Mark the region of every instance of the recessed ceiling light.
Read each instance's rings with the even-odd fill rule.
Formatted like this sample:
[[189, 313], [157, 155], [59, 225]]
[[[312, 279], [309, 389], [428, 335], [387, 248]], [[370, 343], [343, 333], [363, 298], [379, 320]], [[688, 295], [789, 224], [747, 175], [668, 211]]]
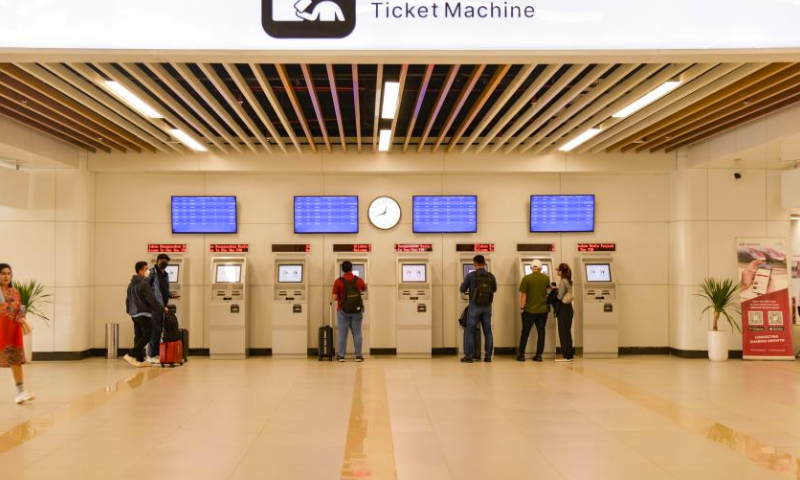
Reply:
[[400, 86], [399, 82], [385, 82], [384, 87], [383, 101], [381, 113], [381, 118], [386, 119], [394, 119], [396, 112]]
[[577, 137], [566, 144], [559, 148], [559, 151], [568, 152], [574, 149], [597, 135], [602, 131], [600, 128], [593, 128], [586, 131]]
[[177, 139], [182, 143], [191, 149], [197, 152], [206, 152], [207, 148], [201, 144], [192, 137], [182, 130], [178, 129], [170, 129], [170, 134]]
[[666, 95], [681, 85], [681, 81], [669, 81], [666, 82], [613, 115], [613, 118], [625, 118], [629, 116], [654, 102]]
[[108, 80], [103, 82], [105, 87], [139, 113], [147, 117], [155, 119], [161, 119], [164, 117], [160, 113], [125, 87], [116, 81]]
[[391, 144], [391, 130], [387, 129], [380, 129], [378, 150], [382, 152], [387, 152]]

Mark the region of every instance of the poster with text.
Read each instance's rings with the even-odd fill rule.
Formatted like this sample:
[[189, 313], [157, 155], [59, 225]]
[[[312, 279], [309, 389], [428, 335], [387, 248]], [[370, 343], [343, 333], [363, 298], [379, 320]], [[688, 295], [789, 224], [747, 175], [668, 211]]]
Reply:
[[789, 293], [790, 276], [785, 241], [781, 239], [737, 239], [738, 270], [742, 313], [743, 352], [745, 359], [780, 360], [793, 360], [792, 333]]

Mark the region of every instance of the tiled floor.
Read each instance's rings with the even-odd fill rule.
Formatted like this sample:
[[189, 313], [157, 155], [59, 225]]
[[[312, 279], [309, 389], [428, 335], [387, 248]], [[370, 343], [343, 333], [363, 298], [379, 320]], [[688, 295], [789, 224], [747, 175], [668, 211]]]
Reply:
[[264, 358], [225, 362], [194, 358], [183, 368], [134, 370], [121, 361], [89, 360], [77, 363], [37, 363], [27, 366], [28, 386], [39, 395], [35, 404], [13, 406], [13, 389], [8, 372], [0, 373], [0, 479], [27, 479], [345, 479], [626, 479], [797, 479], [800, 450], [800, 364], [732, 361], [724, 364], [660, 357], [629, 357], [617, 360], [577, 361], [573, 364], [518, 362], [501, 358], [490, 364], [461, 364], [455, 357], [408, 361], [374, 357], [363, 364], [273, 360]]

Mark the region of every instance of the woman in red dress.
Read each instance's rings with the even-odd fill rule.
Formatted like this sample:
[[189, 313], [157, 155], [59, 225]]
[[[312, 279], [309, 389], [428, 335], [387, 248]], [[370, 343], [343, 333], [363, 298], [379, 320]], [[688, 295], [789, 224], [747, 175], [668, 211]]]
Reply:
[[24, 390], [22, 365], [26, 362], [23, 343], [23, 322], [25, 318], [25, 309], [20, 304], [20, 294], [11, 284], [13, 276], [10, 265], [0, 263], [0, 368], [11, 368], [17, 389], [16, 404], [20, 404], [34, 400], [35, 395]]

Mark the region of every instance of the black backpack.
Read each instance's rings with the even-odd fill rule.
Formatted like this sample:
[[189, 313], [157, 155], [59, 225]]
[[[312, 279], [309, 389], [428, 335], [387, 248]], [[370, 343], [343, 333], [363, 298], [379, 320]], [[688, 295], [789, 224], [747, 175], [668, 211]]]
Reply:
[[177, 341], [181, 339], [181, 335], [179, 331], [179, 323], [176, 314], [171, 311], [164, 314], [163, 332], [164, 342], [173, 342]]
[[343, 277], [339, 280], [343, 283], [344, 289], [344, 297], [342, 301], [342, 311], [349, 314], [355, 314], [364, 312], [364, 307], [361, 293], [357, 285], [358, 277], [354, 277], [353, 281], [349, 282]]
[[480, 306], [488, 306], [492, 305], [494, 292], [492, 286], [492, 277], [488, 272], [482, 271], [484, 272], [476, 272], [476, 276], [477, 284], [473, 292], [472, 299], [475, 305]]

